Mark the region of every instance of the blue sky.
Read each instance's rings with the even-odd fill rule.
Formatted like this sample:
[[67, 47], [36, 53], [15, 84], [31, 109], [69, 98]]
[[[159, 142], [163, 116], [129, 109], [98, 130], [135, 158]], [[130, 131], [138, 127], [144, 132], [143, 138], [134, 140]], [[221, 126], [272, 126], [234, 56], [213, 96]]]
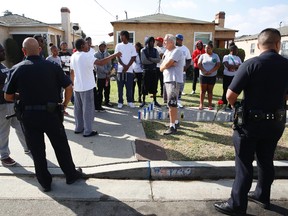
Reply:
[[[26, 0], [24, 4], [22, 0], [10, 0], [1, 2], [2, 15], [5, 10], [21, 15], [47, 23], [60, 23], [61, 19], [60, 8], [64, 6], [69, 8], [71, 12], [71, 22], [79, 23], [86, 34], [92, 37], [94, 44], [102, 40], [111, 41], [113, 40], [106, 34], [112, 31], [111, 21], [115, 21], [117, 14], [119, 20], [126, 18], [125, 10], [129, 18], [137, 17], [156, 13], [158, 12], [159, 0], [65, 0], [51, 0], [47, 1], [31, 0]], [[239, 30], [237, 36], [245, 34], [255, 34], [259, 32], [263, 29], [269, 27], [279, 28], [280, 22], [282, 26], [288, 25], [288, 0], [194, 0], [161, 0], [161, 13], [206, 21], [213, 21], [217, 12], [222, 11], [226, 12], [225, 27]], [[103, 7], [102, 9], [99, 4]]]

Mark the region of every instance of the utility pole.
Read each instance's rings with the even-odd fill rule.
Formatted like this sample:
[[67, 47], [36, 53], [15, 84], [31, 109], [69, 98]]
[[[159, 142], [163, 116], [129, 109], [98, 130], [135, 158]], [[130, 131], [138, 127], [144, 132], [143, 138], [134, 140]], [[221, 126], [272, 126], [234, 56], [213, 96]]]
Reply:
[[126, 19], [128, 19], [127, 11], [126, 10], [124, 11], [126, 15]]

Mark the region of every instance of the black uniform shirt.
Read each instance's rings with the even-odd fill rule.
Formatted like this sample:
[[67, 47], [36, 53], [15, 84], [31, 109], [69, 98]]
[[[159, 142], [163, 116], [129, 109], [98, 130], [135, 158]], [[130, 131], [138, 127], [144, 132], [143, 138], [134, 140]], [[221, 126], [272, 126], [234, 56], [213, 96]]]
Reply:
[[285, 99], [288, 92], [288, 60], [277, 53], [273, 50], [268, 50], [270, 51], [262, 52], [260, 56], [252, 58], [244, 62], [239, 68], [232, 82], [228, 88], [239, 95], [243, 89], [244, 91], [244, 96], [245, 104], [244, 106], [246, 110], [261, 110], [265, 112], [274, 112], [278, 109], [282, 109], [285, 108], [286, 101]]
[[18, 91], [20, 95], [20, 99], [24, 105], [45, 105], [49, 102], [56, 103], [61, 103], [60, 91], [61, 93], [61, 87], [65, 88], [71, 84], [71, 80], [65, 75], [63, 71], [59, 65], [53, 63], [42, 59], [40, 56], [29, 56], [27, 59], [14, 66], [11, 70], [11, 75], [7, 83], [6, 83], [4, 91], [8, 94], [13, 94]]

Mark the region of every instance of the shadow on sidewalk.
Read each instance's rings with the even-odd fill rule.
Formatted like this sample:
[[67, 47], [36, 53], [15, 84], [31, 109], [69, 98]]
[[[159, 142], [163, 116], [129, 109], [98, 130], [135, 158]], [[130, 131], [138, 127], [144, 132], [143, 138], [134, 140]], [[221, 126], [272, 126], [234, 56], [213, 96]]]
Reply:
[[[30, 187], [28, 189], [24, 186], [26, 193], [28, 192], [30, 197], [24, 199], [28, 201], [31, 199], [37, 204], [39, 201], [39, 206], [43, 205], [43, 195], [38, 196], [41, 192], [57, 202], [60, 205], [64, 206], [72, 211], [75, 215], [92, 216], [120, 215], [127, 216], [129, 215], [134, 216], [157, 216], [154, 214], [144, 215], [139, 212], [135, 209], [123, 202], [119, 200], [112, 196], [107, 195], [100, 192], [98, 187], [91, 185], [87, 184], [85, 180], [79, 180], [71, 185], [66, 185], [65, 178], [61, 178], [53, 176], [52, 184], [51, 186], [52, 190], [49, 192], [42, 192], [42, 188], [37, 181], [34, 173], [27, 170], [23, 167], [18, 167], [22, 173], [27, 173], [31, 176], [15, 176], [20, 180], [35, 187], [34, 189]], [[45, 214], [44, 212], [40, 213], [38, 208], [30, 208], [25, 210], [25, 215], [38, 215]], [[49, 209], [49, 213], [53, 212], [53, 209]], [[64, 209], [65, 213], [71, 212]], [[13, 168], [9, 168], [13, 173]], [[21, 189], [21, 185], [17, 187]], [[49, 205], [45, 207], [45, 208], [49, 208]], [[45, 209], [40, 210], [45, 212]], [[20, 195], [21, 198], [21, 192]]]

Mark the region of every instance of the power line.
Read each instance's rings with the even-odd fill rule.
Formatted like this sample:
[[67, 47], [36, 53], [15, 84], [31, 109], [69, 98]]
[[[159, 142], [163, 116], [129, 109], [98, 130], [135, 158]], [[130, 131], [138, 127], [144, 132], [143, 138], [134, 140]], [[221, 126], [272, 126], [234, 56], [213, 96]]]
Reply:
[[115, 16], [103, 7], [101, 4], [96, 1], [98, 0], [94, 0], [100, 7], [114, 18], [117, 16]]

